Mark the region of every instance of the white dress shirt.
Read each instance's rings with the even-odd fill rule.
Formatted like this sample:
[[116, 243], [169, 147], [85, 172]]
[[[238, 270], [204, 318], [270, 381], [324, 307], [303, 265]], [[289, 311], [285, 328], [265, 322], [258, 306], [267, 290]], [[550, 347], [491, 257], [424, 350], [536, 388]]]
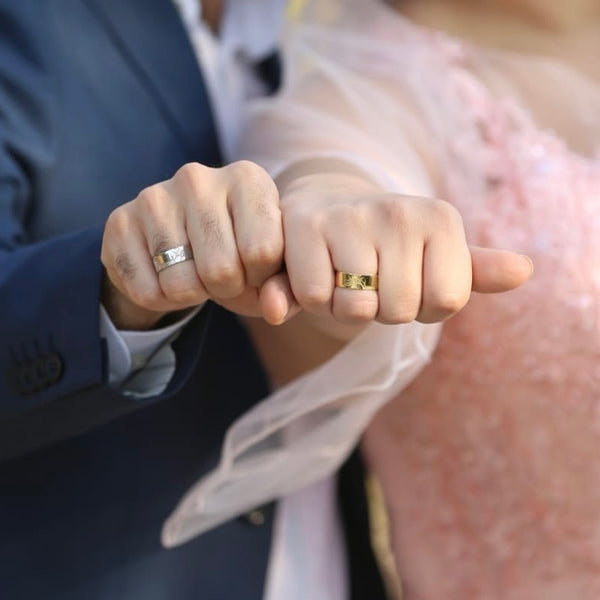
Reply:
[[[225, 159], [235, 156], [245, 101], [265, 93], [264, 87], [251, 67], [276, 48], [285, 9], [286, 0], [225, 0], [219, 37], [215, 36], [203, 22], [199, 0], [173, 0], [181, 16], [205, 78]], [[286, 497], [277, 504], [264, 600], [346, 600], [349, 596], [343, 533], [337, 507], [336, 481], [330, 476]], [[166, 328], [145, 332], [117, 331], [105, 310], [101, 307], [100, 329], [108, 347], [110, 382], [121, 387], [124, 392], [139, 397], [155, 395], [164, 390], [175, 370], [175, 357], [169, 342], [194, 315]]]

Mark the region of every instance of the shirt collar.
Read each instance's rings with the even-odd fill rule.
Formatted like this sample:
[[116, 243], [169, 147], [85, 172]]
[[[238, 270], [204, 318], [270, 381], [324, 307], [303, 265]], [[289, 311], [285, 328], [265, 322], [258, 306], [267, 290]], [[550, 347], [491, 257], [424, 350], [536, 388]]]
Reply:
[[[233, 54], [240, 54], [253, 63], [264, 58], [274, 50], [277, 46], [284, 16], [287, 0], [224, 0], [224, 6], [219, 38], [219, 44]], [[201, 0], [172, 0], [179, 10], [183, 20], [188, 23], [199, 23], [202, 17]]]

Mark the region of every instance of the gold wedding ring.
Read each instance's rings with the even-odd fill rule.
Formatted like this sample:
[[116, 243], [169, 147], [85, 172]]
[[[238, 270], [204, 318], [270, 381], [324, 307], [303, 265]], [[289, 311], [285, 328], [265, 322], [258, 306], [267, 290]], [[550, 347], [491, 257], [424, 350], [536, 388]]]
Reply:
[[366, 275], [346, 272], [338, 271], [335, 277], [335, 283], [336, 287], [354, 290], [361, 290], [376, 291], [378, 288], [378, 275]]
[[158, 253], [153, 256], [153, 262], [157, 273], [158, 273], [176, 264], [193, 259], [193, 253], [190, 245], [181, 245]]

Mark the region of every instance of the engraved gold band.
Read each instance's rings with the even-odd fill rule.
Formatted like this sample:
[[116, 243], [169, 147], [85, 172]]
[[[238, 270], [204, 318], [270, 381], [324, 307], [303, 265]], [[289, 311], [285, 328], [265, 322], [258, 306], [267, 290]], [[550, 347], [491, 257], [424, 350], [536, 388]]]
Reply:
[[354, 290], [361, 290], [376, 291], [378, 288], [378, 275], [367, 275], [338, 271], [335, 277], [335, 283], [336, 287]]
[[153, 262], [157, 273], [158, 273], [176, 264], [193, 259], [193, 253], [190, 245], [183, 245], [168, 249], [153, 256]]

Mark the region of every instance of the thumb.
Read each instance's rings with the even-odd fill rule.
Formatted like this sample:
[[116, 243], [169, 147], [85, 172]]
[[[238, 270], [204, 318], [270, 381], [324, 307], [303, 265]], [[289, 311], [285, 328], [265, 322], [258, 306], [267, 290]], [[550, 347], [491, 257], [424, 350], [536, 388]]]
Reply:
[[529, 257], [507, 250], [493, 249], [474, 246], [470, 246], [473, 273], [472, 290], [481, 293], [494, 293], [508, 291], [518, 287], [530, 279], [533, 273], [533, 262]]
[[259, 292], [259, 301], [260, 311], [265, 321], [272, 325], [280, 325], [287, 321], [300, 312], [301, 308], [294, 296], [291, 287], [288, 276], [286, 272], [279, 272], [268, 279], [262, 286]]

